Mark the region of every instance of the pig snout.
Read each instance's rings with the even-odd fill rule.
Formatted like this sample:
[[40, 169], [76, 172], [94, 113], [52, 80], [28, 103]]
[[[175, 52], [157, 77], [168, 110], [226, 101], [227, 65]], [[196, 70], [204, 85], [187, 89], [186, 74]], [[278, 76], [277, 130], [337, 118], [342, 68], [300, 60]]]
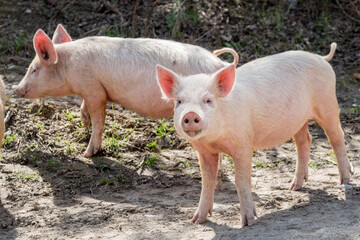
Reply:
[[184, 116], [181, 123], [183, 129], [186, 134], [192, 137], [193, 137], [200, 133], [203, 126], [203, 123], [200, 117], [197, 113], [193, 112], [189, 112], [184, 115]]
[[12, 89], [15, 94], [19, 97], [24, 97], [26, 92], [24, 88], [22, 88], [18, 85], [14, 85], [13, 87], [12, 85]]

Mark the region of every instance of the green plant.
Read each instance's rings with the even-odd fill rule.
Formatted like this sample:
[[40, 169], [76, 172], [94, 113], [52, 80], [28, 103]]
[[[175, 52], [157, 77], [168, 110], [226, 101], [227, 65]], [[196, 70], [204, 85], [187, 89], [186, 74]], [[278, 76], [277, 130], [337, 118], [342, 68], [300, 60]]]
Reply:
[[57, 167], [62, 166], [62, 163], [59, 161], [54, 160], [54, 159], [51, 158], [49, 159], [48, 160], [47, 166], [50, 167]]
[[155, 166], [157, 164], [158, 160], [156, 155], [155, 154], [151, 154], [153, 155], [148, 156], [146, 160], [144, 161], [144, 165], [147, 166]]
[[63, 113], [65, 117], [65, 120], [69, 121], [73, 121], [75, 118], [75, 117], [69, 109], [65, 109], [67, 110], [63, 110]]
[[224, 154], [224, 155], [226, 159], [229, 163], [230, 167], [234, 169], [235, 168], [233, 158], [227, 154]]
[[26, 38], [25, 34], [19, 34], [19, 36], [15, 39], [14, 44], [14, 48], [16, 52], [17, 52], [23, 48], [26, 44]]
[[127, 177], [126, 179], [125, 175], [124, 177], [122, 173], [118, 173], [117, 177], [117, 181], [121, 184], [124, 184], [128, 182], [129, 181]]
[[181, 0], [176, 0], [175, 4], [175, 8], [171, 9], [171, 12], [166, 15], [166, 22], [171, 32], [173, 37], [178, 37], [180, 34], [180, 27], [185, 18], [185, 14], [182, 9], [183, 2], [182, 4]]
[[16, 141], [16, 135], [12, 134], [7, 134], [4, 140], [3, 141], [3, 145], [5, 146], [11, 143]]
[[317, 166], [315, 161], [309, 161], [308, 166], [310, 166], [310, 167], [315, 169], [319, 169], [319, 167]]
[[169, 122], [168, 122], [164, 119], [163, 118], [160, 122], [160, 126], [159, 127], [155, 127], [156, 132], [154, 133], [158, 136], [162, 138], [163, 138], [171, 134], [175, 131], [175, 128], [171, 126], [170, 126]]
[[154, 141], [147, 144], [146, 143], [146, 147], [147, 147], [151, 150], [153, 150], [157, 148], [157, 141], [156, 140]]
[[98, 186], [99, 185], [113, 185], [114, 184], [113, 180], [108, 179], [106, 178], [102, 178], [99, 182]]

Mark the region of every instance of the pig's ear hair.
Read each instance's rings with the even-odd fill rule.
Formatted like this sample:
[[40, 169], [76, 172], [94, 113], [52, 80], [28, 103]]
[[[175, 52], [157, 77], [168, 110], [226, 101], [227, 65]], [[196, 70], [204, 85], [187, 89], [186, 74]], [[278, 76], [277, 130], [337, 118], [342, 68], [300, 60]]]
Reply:
[[48, 65], [57, 63], [57, 54], [55, 50], [54, 45], [48, 36], [40, 29], [36, 32], [36, 33], [34, 37], [33, 42], [35, 50], [41, 61], [42, 62]]
[[235, 79], [235, 70], [236, 68], [234, 64], [232, 64], [219, 70], [215, 73], [215, 77], [214, 81], [218, 91], [219, 97], [225, 97], [229, 94], [232, 89]]
[[168, 98], [173, 98], [173, 92], [174, 86], [177, 81], [178, 77], [175, 73], [168, 69], [162, 66], [157, 64], [156, 66], [157, 78], [158, 83], [161, 89], [163, 94]]
[[53, 36], [52, 41], [55, 44], [59, 44], [72, 41], [71, 37], [70, 36], [65, 29], [61, 24], [58, 24], [58, 25], [55, 31]]

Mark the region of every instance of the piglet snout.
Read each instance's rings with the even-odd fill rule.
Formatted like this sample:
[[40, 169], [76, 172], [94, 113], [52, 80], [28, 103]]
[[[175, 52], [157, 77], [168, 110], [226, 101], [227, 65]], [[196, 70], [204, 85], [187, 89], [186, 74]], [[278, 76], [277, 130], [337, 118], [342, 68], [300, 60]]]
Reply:
[[25, 95], [25, 91], [24, 88], [20, 88], [19, 85], [15, 85], [11, 87], [13, 88], [12, 89], [15, 94], [19, 97], [23, 97]]
[[193, 112], [189, 112], [185, 114], [182, 120], [182, 127], [185, 133], [192, 137], [198, 135], [196, 134], [200, 133], [203, 126], [203, 123], [200, 117], [197, 113]]

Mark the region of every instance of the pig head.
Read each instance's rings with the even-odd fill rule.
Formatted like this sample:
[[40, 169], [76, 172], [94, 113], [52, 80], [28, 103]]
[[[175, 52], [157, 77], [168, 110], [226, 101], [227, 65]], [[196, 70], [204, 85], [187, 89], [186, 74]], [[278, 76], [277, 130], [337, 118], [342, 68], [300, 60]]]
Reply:
[[17, 96], [31, 99], [40, 98], [47, 96], [62, 96], [70, 94], [64, 91], [66, 82], [59, 74], [63, 64], [58, 61], [58, 57], [54, 43], [58, 44], [71, 41], [70, 37], [60, 24], [56, 29], [52, 42], [50, 39], [41, 29], [37, 31], [33, 39], [33, 45], [36, 52], [36, 55], [29, 67], [24, 77], [18, 85], [14, 85], [12, 88], [14, 92]]

